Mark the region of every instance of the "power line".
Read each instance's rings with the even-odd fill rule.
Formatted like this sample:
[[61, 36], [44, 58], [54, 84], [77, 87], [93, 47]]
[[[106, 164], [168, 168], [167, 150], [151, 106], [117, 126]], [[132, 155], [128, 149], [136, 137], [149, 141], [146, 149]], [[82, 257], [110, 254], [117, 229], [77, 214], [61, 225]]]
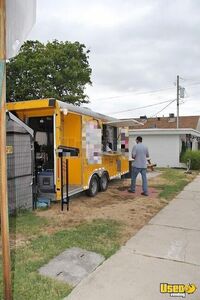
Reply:
[[150, 117], [153, 118], [154, 117], [158, 115], [156, 114], [158, 114], [164, 110], [170, 105], [177, 100], [175, 99], [173, 100], [169, 103], [161, 110], [159, 111], [155, 114]]
[[186, 81], [194, 81], [199, 80], [199, 76], [197, 77], [189, 77], [191, 78], [187, 77], [188, 78], [184, 77], [180, 77], [181, 80]]
[[185, 86], [187, 87], [191, 87], [197, 85], [199, 85], [200, 83], [200, 81], [197, 81], [193, 79], [185, 78], [180, 77], [180, 79], [184, 81], [187, 81], [192, 82], [188, 85]]
[[115, 99], [125, 97], [129, 97], [133, 95], [137, 95], [152, 94], [157, 93], [163, 91], [169, 90], [170, 89], [174, 89], [174, 87], [167, 87], [169, 88], [164, 88], [156, 90], [154, 90], [143, 92], [133, 92], [128, 94], [124, 94], [119, 96], [119, 95], [109, 97], [105, 97], [94, 99], [97, 100], [104, 100]]
[[138, 107], [130, 109], [125, 110], [112, 113], [113, 115], [116, 114], [127, 112], [141, 109], [150, 107], [159, 105], [165, 103], [172, 101], [175, 101], [173, 100], [165, 100], [167, 101], [158, 102], [160, 103], [155, 103], [153, 104], [140, 107]]
[[186, 86], [186, 87], [190, 87], [195, 86], [200, 84], [200, 82], [198, 82], [191, 84]]
[[[176, 99], [174, 100], [170, 100], [164, 101], [157, 103], [140, 107], [136, 107], [131, 109], [124, 110], [111, 113], [108, 113], [113, 115], [121, 113], [128, 112], [141, 109], [150, 107], [159, 105], [164, 103], [171, 102], [168, 104], [161, 110], [154, 115], [156, 115], [161, 112], [175, 101], [176, 101]], [[133, 94], [138, 95], [155, 93], [168, 90], [170, 89], [174, 89], [174, 87], [168, 87], [170, 88], [165, 88], [151, 91], [141, 92], [136, 92]], [[131, 96], [131, 94], [125, 94], [127, 95], [115, 96], [104, 98], [99, 98], [95, 100], [106, 100], [120, 98], [124, 97]], [[195, 82], [186, 86], [186, 88], [188, 87], [192, 87], [200, 84], [200, 81], [196, 81], [198, 82]], [[188, 80], [190, 79], [180, 78], [183, 80]], [[181, 102], [182, 105], [185, 102]]]
[[[143, 92], [134, 92], [127, 94], [118, 95], [109, 97], [104, 97], [94, 99], [97, 100], [105, 101], [115, 99], [119, 99], [123, 97], [124, 99], [124, 97], [128, 97], [136, 95], [136, 96], [139, 95], [152, 94], [157, 93], [168, 90], [173, 89], [175, 88], [173, 87], [167, 87], [169, 88], [164, 88], [156, 90], [154, 90]], [[200, 83], [200, 82], [194, 82], [194, 83], [187, 85], [186, 88], [188, 87], [192, 87], [196, 85], [199, 85]]]

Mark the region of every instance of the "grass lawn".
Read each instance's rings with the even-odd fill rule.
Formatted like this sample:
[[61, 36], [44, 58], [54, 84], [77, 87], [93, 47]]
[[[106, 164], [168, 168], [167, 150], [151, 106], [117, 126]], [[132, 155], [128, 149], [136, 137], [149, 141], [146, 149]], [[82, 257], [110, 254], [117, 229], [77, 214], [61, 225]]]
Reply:
[[193, 173], [195, 174], [186, 176], [186, 174], [182, 171], [184, 170], [174, 169], [161, 169], [162, 173], [161, 178], [163, 179], [163, 183], [159, 184], [155, 184], [154, 187], [160, 190], [159, 197], [169, 200], [173, 199], [191, 180], [193, 178], [197, 175], [196, 174], [195, 172]]
[[[15, 300], [26, 300], [30, 299], [39, 300], [53, 300], [62, 299], [70, 293], [71, 289], [69, 285], [39, 275], [37, 270], [51, 259], [59, 254], [67, 248], [74, 247], [79, 247], [99, 253], [103, 255], [107, 258], [117, 251], [120, 245], [118, 239], [120, 232], [120, 224], [111, 220], [96, 220], [91, 223], [81, 225], [71, 229], [60, 231], [50, 235], [44, 234], [40, 234], [41, 227], [44, 223], [44, 229], [45, 231], [46, 220], [42, 218], [38, 218], [34, 213], [30, 213], [18, 216], [19, 231], [27, 233], [27, 226], [33, 225], [32, 231], [39, 233], [38, 237], [31, 239], [26, 245], [14, 248], [11, 253], [12, 261], [12, 272], [13, 294]], [[2, 291], [3, 289], [1, 280], [0, 289], [0, 299], [3, 299]], [[36, 225], [38, 221], [38, 226]]]
[[[125, 235], [125, 227], [129, 229], [131, 236], [141, 228], [156, 213], [172, 199], [176, 194], [182, 190], [184, 186], [194, 178], [196, 174], [186, 175], [182, 170], [167, 169], [163, 169], [160, 176], [155, 178], [150, 182], [150, 186], [154, 187], [159, 193], [159, 198], [153, 199], [144, 198], [132, 199], [132, 198], [124, 200], [124, 196], [116, 188], [113, 196], [107, 200], [108, 192], [103, 193], [99, 193], [97, 197], [89, 200], [84, 199], [74, 200], [74, 208], [69, 212], [62, 214], [54, 210], [55, 217], [46, 217], [51, 211], [45, 211], [46, 214], [38, 214], [38, 212], [25, 212], [20, 214], [15, 217], [10, 217], [10, 234], [12, 242], [11, 245], [13, 300], [60, 300], [67, 296], [73, 288], [64, 283], [41, 276], [39, 274], [37, 270], [51, 259], [59, 254], [68, 248], [74, 247], [78, 247], [99, 253], [107, 258], [114, 254], [120, 247], [125, 240], [130, 237]], [[80, 212], [80, 206], [91, 215], [90, 219], [76, 219], [77, 223], [73, 223], [79, 212], [82, 218], [84, 213]], [[0, 299], [3, 299], [2, 266], [1, 257], [0, 260]], [[116, 217], [123, 211], [122, 219]], [[140, 222], [136, 227], [136, 217]], [[108, 211], [110, 207], [111, 214], [108, 217]], [[127, 223], [128, 218], [133, 223]], [[125, 197], [132, 197], [131, 194]], [[139, 213], [143, 214], [140, 218]], [[72, 226], [67, 225], [71, 222]], [[64, 223], [66, 219], [68, 223]]]

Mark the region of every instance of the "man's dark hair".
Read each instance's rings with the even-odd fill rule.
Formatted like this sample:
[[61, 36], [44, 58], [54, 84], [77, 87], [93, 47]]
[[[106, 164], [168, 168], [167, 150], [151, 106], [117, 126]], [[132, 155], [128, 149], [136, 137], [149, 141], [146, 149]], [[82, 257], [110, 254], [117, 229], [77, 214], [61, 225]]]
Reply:
[[143, 137], [139, 136], [135, 139], [139, 142], [142, 142], [142, 138]]

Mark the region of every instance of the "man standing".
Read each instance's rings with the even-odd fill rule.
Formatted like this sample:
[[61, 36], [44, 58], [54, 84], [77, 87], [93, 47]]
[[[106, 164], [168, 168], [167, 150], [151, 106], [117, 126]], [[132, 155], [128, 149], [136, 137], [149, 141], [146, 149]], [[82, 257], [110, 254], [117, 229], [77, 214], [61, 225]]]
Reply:
[[133, 147], [132, 152], [132, 157], [134, 160], [131, 170], [131, 186], [129, 190], [128, 191], [132, 193], [135, 193], [136, 179], [138, 174], [141, 173], [142, 179], [142, 187], [143, 191], [141, 194], [145, 196], [148, 196], [148, 189], [146, 172], [147, 170], [147, 159], [150, 164], [149, 152], [147, 147], [143, 144], [142, 143], [142, 138], [143, 137], [139, 136], [136, 138], [136, 142], [137, 144]]

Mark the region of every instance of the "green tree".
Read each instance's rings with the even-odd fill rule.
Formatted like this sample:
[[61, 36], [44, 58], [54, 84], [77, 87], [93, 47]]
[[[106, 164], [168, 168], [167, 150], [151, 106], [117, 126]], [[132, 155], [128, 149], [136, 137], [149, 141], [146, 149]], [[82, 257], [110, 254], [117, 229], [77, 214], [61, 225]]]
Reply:
[[88, 60], [90, 51], [86, 49], [85, 45], [78, 42], [59, 42], [56, 40], [49, 42], [46, 45], [38, 41], [28, 41], [22, 46], [18, 55], [7, 62], [7, 101], [19, 101], [44, 98], [55, 98], [60, 100], [78, 105], [82, 103], [89, 103], [88, 98], [85, 94], [85, 90], [86, 84], [91, 84], [91, 69]]

